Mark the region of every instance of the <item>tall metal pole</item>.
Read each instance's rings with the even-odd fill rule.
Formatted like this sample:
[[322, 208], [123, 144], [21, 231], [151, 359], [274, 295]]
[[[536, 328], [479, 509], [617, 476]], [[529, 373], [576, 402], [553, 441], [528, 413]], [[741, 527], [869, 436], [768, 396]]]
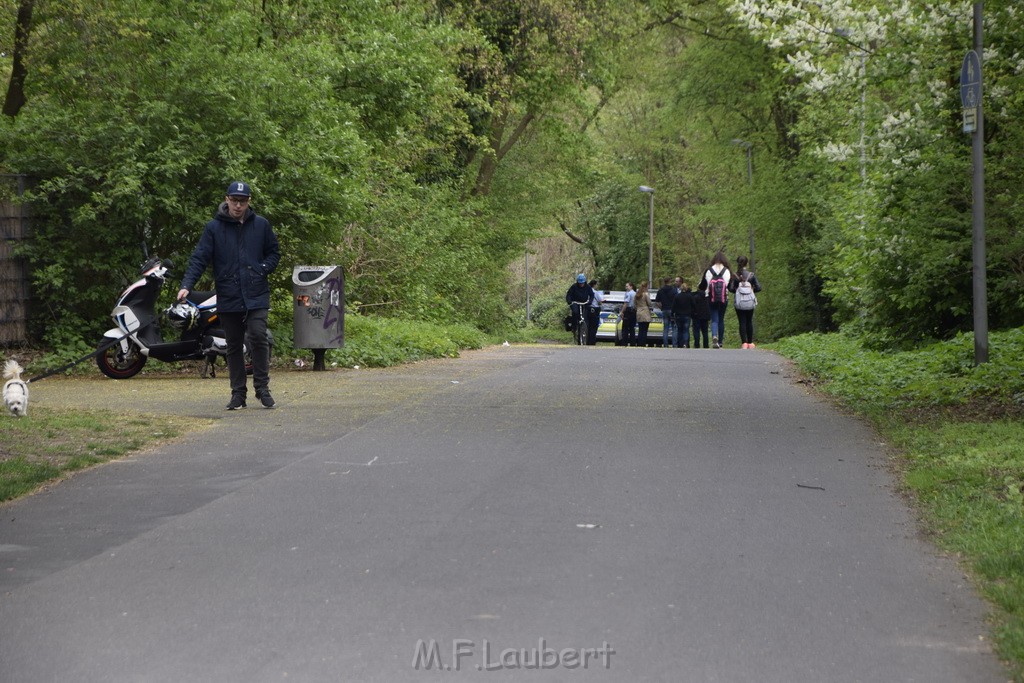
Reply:
[[[751, 271], [755, 271], [755, 249], [754, 228], [752, 223], [749, 224], [749, 266]], [[752, 143], [748, 143], [746, 146], [748, 185], [752, 188]]]
[[[739, 139], [733, 139], [731, 144], [743, 147], [746, 153], [748, 186], [752, 189], [752, 151], [753, 143]], [[755, 243], [753, 222], [748, 225], [749, 247], [749, 269], [753, 271], [755, 268]]]
[[649, 253], [648, 276], [648, 287], [653, 286], [653, 252], [654, 230], [654, 195], [653, 189], [649, 196]]
[[862, 48], [860, 56], [861, 67], [860, 72], [861, 83], [860, 120], [859, 124], [860, 130], [860, 170], [861, 186], [860, 209], [861, 213], [860, 222], [862, 239], [866, 230], [866, 206], [867, 190], [866, 167], [867, 162], [865, 128], [866, 114], [866, 74], [867, 52]]
[[648, 287], [653, 286], [653, 252], [654, 230], [654, 189], [650, 187], [641, 185], [639, 188], [640, 191], [649, 195], [649, 253], [648, 276]]
[[[972, 139], [972, 158], [973, 174], [972, 185], [973, 207], [972, 217], [973, 237], [973, 318], [975, 337], [975, 366], [988, 362], [988, 333], [985, 222], [984, 206], [985, 200], [984, 165], [984, 121], [983, 98], [979, 96], [977, 110], [977, 126]], [[977, 2], [973, 4], [974, 48], [980, 61], [983, 55], [983, 2]], [[983, 92], [984, 78], [981, 74], [981, 87]]]
[[530, 326], [531, 316], [530, 288], [529, 286], [529, 253], [528, 249], [525, 253], [525, 286], [526, 308], [526, 325]]

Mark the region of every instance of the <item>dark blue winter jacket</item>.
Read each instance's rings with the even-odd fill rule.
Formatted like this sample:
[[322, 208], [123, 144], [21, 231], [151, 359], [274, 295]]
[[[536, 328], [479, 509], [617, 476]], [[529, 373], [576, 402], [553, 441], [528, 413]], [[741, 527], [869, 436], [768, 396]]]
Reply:
[[216, 217], [207, 224], [198, 244], [191, 257], [181, 284], [182, 289], [192, 290], [208, 265], [212, 264], [217, 296], [217, 309], [221, 312], [244, 312], [248, 310], [270, 309], [270, 289], [267, 277], [278, 265], [280, 258], [278, 241], [268, 220], [248, 208], [242, 223], [229, 216], [226, 201], [220, 205]]
[[567, 304], [572, 304], [573, 302], [588, 303], [592, 301], [594, 296], [594, 292], [590, 284], [575, 284], [571, 285], [567, 292], [565, 297]]

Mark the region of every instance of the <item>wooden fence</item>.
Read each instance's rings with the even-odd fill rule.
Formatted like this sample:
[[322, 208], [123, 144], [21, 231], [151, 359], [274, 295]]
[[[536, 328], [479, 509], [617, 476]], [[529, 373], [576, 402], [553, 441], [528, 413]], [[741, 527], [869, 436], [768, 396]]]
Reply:
[[28, 341], [27, 322], [30, 296], [28, 269], [24, 259], [15, 256], [15, 244], [28, 238], [30, 230], [29, 208], [18, 200], [25, 191], [26, 176], [0, 174], [0, 346], [20, 345]]

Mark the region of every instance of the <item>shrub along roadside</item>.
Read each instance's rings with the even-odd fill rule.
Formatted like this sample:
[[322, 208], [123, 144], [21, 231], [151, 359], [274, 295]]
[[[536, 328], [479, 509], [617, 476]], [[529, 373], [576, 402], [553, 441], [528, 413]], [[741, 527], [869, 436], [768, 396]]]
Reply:
[[[444, 325], [413, 319], [367, 316], [347, 311], [345, 319], [345, 348], [328, 351], [324, 359], [335, 367], [383, 367], [430, 358], [457, 357], [460, 351], [505, 341], [528, 342], [551, 340], [569, 343], [570, 335], [562, 330], [550, 330], [536, 327], [502, 330], [488, 335], [469, 325], [461, 324]], [[38, 349], [25, 349], [8, 355], [17, 359], [28, 371], [25, 376], [30, 377], [89, 353], [89, 348], [82, 346], [71, 353], [57, 354]], [[273, 331], [275, 340], [271, 361], [273, 366], [286, 366], [298, 359], [312, 363], [312, 351], [291, 348], [292, 330], [275, 327]], [[144, 374], [192, 371], [201, 367], [201, 361], [170, 363], [151, 361], [142, 369]], [[66, 375], [90, 375], [98, 372], [95, 361], [88, 359], [68, 369]], [[224, 360], [219, 360], [218, 367], [224, 370]]]
[[[345, 319], [345, 348], [330, 350], [325, 356], [326, 364], [341, 367], [383, 367], [430, 358], [457, 357], [461, 350], [481, 348], [486, 345], [506, 341], [526, 342], [544, 340], [569, 341], [569, 334], [563, 331], [534, 328], [523, 330], [508, 330], [488, 335], [471, 326], [462, 324], [442, 325], [418, 320], [364, 316], [348, 313]], [[313, 353], [307, 351], [294, 351], [296, 357], [311, 358]]]
[[1008, 663], [1017, 681], [1024, 681], [1024, 446], [1024, 328], [991, 334], [989, 364], [973, 367], [973, 335], [967, 334], [913, 351], [884, 353], [867, 350], [859, 340], [842, 334], [810, 334], [784, 339], [772, 347], [796, 362], [802, 371], [825, 392], [872, 420], [881, 433], [901, 451], [904, 482], [918, 503], [924, 526], [938, 545], [959, 555], [970, 569], [981, 593], [996, 607], [991, 618], [997, 651]]

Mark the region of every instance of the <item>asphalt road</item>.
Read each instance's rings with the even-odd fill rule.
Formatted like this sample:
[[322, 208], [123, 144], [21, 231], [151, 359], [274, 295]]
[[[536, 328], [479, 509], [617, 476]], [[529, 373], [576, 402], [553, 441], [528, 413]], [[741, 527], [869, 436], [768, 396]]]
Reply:
[[888, 454], [869, 429], [794, 384], [782, 359], [766, 351], [529, 347], [496, 347], [450, 359], [379, 371], [277, 372], [272, 381], [279, 408], [225, 413], [226, 378], [53, 379], [33, 386], [33, 404], [93, 404], [213, 418], [214, 426], [159, 449], [90, 470], [0, 511], [0, 681], [282, 681], [569, 680], [720, 682], [922, 681], [927, 683], [1007, 680], [985, 637], [984, 608], [955, 564], [918, 537], [914, 520], [894, 485]]

